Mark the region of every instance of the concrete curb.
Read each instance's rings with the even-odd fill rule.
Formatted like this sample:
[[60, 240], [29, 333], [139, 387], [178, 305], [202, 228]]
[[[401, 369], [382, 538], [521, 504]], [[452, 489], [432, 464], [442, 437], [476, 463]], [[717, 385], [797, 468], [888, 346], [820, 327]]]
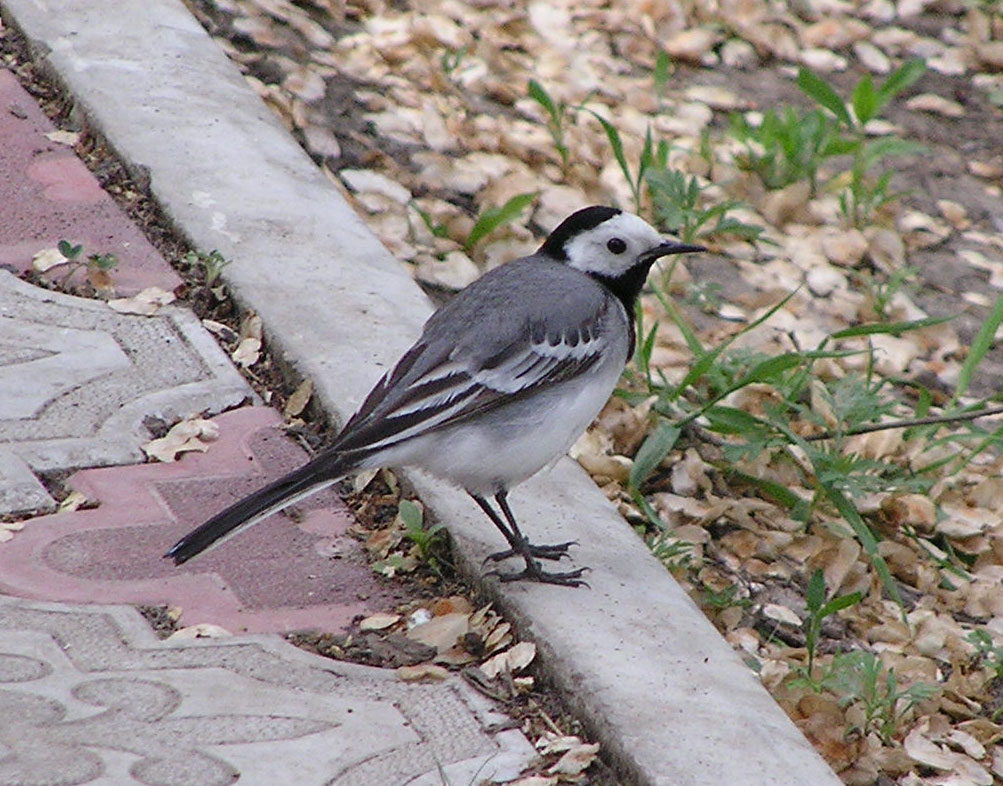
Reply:
[[[427, 300], [252, 92], [208, 36], [177, 0], [83, 0], [51, 10], [48, 0], [6, 0], [7, 11], [129, 167], [148, 173], [153, 193], [178, 228], [203, 250], [215, 248], [234, 261], [223, 273], [239, 302], [261, 314], [272, 346], [298, 373], [312, 378], [321, 403], [340, 420], [352, 412], [381, 373], [406, 348], [431, 310]], [[590, 565], [592, 591], [486, 582], [486, 588], [539, 646], [544, 666], [625, 776], [639, 783], [679, 786], [717, 784], [836, 784], [840, 782], [735, 654], [576, 464], [564, 459], [551, 474], [536, 478], [513, 493], [513, 504], [535, 540], [578, 539], [575, 562]], [[461, 493], [413, 472], [407, 476], [438, 518], [446, 522], [472, 575], [484, 554], [500, 545], [477, 509]]]

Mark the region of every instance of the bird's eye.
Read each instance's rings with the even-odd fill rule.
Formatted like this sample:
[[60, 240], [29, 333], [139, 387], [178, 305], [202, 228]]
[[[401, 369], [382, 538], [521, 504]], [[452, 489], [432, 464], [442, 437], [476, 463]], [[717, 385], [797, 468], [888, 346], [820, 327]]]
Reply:
[[614, 237], [607, 242], [607, 247], [609, 251], [615, 254], [621, 254], [626, 250], [627, 246], [624, 240]]

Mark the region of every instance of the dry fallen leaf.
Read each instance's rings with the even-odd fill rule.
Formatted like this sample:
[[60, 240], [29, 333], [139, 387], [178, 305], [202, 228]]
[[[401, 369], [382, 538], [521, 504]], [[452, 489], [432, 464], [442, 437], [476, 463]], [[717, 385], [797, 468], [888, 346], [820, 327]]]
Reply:
[[75, 145], [79, 142], [81, 134], [78, 132], [62, 130], [54, 130], [44, 134], [45, 137], [54, 142], [71, 147]]
[[207, 623], [200, 623], [195, 625], [182, 628], [172, 633], [166, 640], [183, 640], [205, 638], [222, 638], [232, 636], [230, 632], [218, 625]]
[[175, 301], [176, 297], [173, 293], [154, 286], [146, 288], [130, 298], [120, 298], [107, 301], [108, 307], [119, 313], [144, 315], [148, 316], [157, 313], [163, 305], [167, 305]]
[[35, 253], [32, 257], [32, 268], [39, 272], [45, 272], [60, 265], [66, 264], [69, 260], [56, 247], [41, 250]]
[[449, 613], [431, 619], [409, 630], [406, 635], [412, 639], [436, 648], [440, 653], [450, 649], [455, 646], [460, 638], [469, 631], [469, 623], [470, 615], [463, 613]]
[[399, 679], [410, 682], [427, 680], [430, 681], [441, 681], [447, 679], [449, 675], [449, 671], [441, 666], [430, 663], [425, 663], [414, 665], [397, 667], [396, 672]]
[[517, 672], [528, 666], [535, 656], [536, 652], [535, 644], [528, 642], [519, 642], [506, 651], [496, 654], [483, 663], [480, 668], [489, 678], [493, 678], [502, 672]]
[[145, 453], [151, 458], [167, 463], [175, 461], [179, 453], [193, 451], [205, 452], [208, 448], [208, 443], [214, 441], [218, 436], [219, 429], [217, 423], [197, 417], [193, 417], [181, 421], [173, 426], [165, 436], [151, 441], [142, 446]]
[[401, 620], [400, 614], [380, 613], [368, 616], [359, 622], [359, 630], [363, 631], [382, 630], [391, 627]]
[[282, 413], [286, 419], [297, 417], [303, 412], [312, 396], [313, 390], [313, 384], [311, 379], [307, 378], [302, 381], [287, 401]]
[[597, 757], [600, 746], [598, 743], [582, 743], [566, 751], [558, 761], [547, 770], [548, 773], [554, 773], [564, 775], [577, 775], [587, 769]]

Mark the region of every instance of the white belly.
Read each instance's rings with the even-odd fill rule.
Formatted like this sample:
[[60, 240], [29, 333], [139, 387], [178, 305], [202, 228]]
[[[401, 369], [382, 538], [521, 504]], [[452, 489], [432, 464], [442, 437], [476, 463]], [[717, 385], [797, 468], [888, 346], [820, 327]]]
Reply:
[[409, 442], [385, 454], [383, 463], [394, 465], [413, 465], [460, 486], [473, 494], [490, 495], [518, 484], [563, 456], [604, 406], [618, 380], [624, 364], [615, 360], [606, 364], [584, 384], [582, 380], [574, 380], [555, 386], [548, 391], [500, 408], [473, 423], [460, 424]]

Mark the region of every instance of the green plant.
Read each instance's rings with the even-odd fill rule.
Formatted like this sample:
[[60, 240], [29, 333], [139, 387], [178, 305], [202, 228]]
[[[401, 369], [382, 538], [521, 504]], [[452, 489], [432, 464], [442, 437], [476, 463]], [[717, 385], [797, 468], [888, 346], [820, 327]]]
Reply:
[[447, 78], [451, 78], [454, 72], [468, 52], [468, 47], [464, 46], [457, 50], [444, 50], [440, 58], [440, 65]]
[[528, 95], [542, 107], [547, 117], [546, 126], [561, 160], [562, 171], [566, 171], [568, 162], [569, 150], [565, 142], [565, 125], [570, 107], [563, 101], [555, 102], [542, 85], [535, 80], [531, 79], [528, 84]]
[[767, 189], [780, 189], [802, 180], [809, 181], [811, 196], [816, 194], [818, 182], [818, 168], [825, 158], [834, 154], [834, 148], [831, 144], [836, 126], [832, 119], [819, 109], [801, 113], [791, 107], [784, 107], [779, 113], [771, 109], [765, 112], [759, 125], [752, 125], [745, 116], [739, 113], [732, 113], [729, 119], [731, 134], [745, 145], [745, 152], [735, 158], [739, 168], [756, 173]]
[[705, 587], [703, 591], [703, 599], [706, 606], [716, 609], [723, 609], [731, 607], [747, 608], [752, 605], [752, 601], [749, 597], [741, 598], [737, 596], [741, 589], [738, 584], [731, 584], [722, 590], [716, 591]]
[[979, 628], [970, 632], [965, 639], [976, 647], [976, 657], [979, 662], [993, 672], [995, 679], [1003, 681], [1003, 645], [996, 645], [990, 633], [984, 629]]
[[892, 73], [879, 85], [875, 85], [870, 75], [866, 74], [858, 80], [851, 93], [852, 115], [834, 89], [823, 79], [804, 67], [799, 70], [797, 81], [799, 88], [835, 119], [839, 133], [827, 143], [824, 153], [828, 155], [849, 154], [852, 159], [848, 183], [839, 196], [840, 207], [846, 221], [853, 226], [860, 227], [870, 222], [876, 210], [899, 195], [889, 191], [892, 170], [887, 170], [875, 176], [870, 170], [889, 157], [920, 152], [924, 147], [910, 141], [888, 136], [870, 139], [865, 130], [865, 125], [876, 117], [895, 96], [918, 80], [926, 70], [925, 62], [919, 58], [906, 62]]
[[751, 240], [756, 239], [764, 230], [760, 227], [742, 222], [726, 214], [741, 203], [734, 200], [727, 200], [705, 207], [701, 205], [701, 194], [706, 187], [700, 185], [697, 176], [688, 176], [683, 172], [666, 168], [659, 163], [646, 167], [640, 173], [648, 187], [652, 199], [655, 222], [660, 228], [677, 235], [685, 243], [692, 243], [702, 238], [727, 234]]
[[83, 244], [73, 244], [63, 239], [57, 242], [57, 249], [67, 261], [68, 269], [61, 281], [65, 285], [72, 276], [80, 269], [86, 270], [86, 277], [91, 284], [97, 287], [106, 286], [108, 282], [108, 274], [117, 266], [119, 261], [115, 255], [111, 253], [102, 254], [92, 253], [85, 260], [80, 258], [83, 250]]
[[668, 144], [661, 139], [655, 146], [649, 125], [647, 129], [636, 173], [632, 173], [625, 153], [622, 139], [618, 130], [612, 123], [596, 112], [590, 109], [586, 110], [595, 117], [602, 127], [614, 156], [631, 191], [635, 212], [640, 214], [642, 207], [642, 192], [648, 171], [653, 167], [666, 169], [668, 158]]
[[809, 680], [814, 670], [814, 664], [822, 623], [825, 618], [834, 614], [859, 602], [861, 598], [861, 593], [856, 592], [836, 597], [828, 601], [825, 600], [825, 584], [822, 570], [816, 569], [810, 578], [806, 588], [805, 598], [807, 614], [802, 626], [805, 637], [805, 644], [808, 654], [808, 661], [806, 675]]
[[671, 59], [667, 52], [660, 49], [656, 57], [655, 65], [653, 71], [653, 80], [655, 91], [660, 95], [663, 93], [668, 82], [671, 72]]
[[822, 676], [818, 683], [821, 689], [830, 691], [836, 695], [841, 706], [860, 704], [864, 719], [860, 730], [864, 733], [874, 730], [886, 745], [891, 742], [903, 716], [918, 703], [932, 698], [939, 691], [936, 685], [918, 682], [906, 687], [901, 687], [893, 670], [884, 667], [880, 659], [874, 653], [863, 651], [836, 654], [825, 668]]
[[661, 532], [648, 542], [649, 548], [654, 557], [663, 563], [666, 567], [673, 568], [689, 567], [694, 559], [693, 548], [692, 544], [674, 537], [670, 533]]
[[502, 206], [485, 208], [479, 215], [469, 233], [464, 245], [464, 249], [468, 254], [485, 237], [497, 229], [516, 220], [533, 201], [536, 197], [536, 193], [523, 193], [515, 196], [506, 201]]
[[207, 253], [193, 250], [186, 253], [183, 259], [184, 263], [191, 269], [201, 269], [203, 273], [204, 286], [211, 288], [216, 284], [223, 270], [230, 262], [219, 251], [215, 249]]
[[917, 272], [916, 268], [910, 267], [905, 267], [894, 270], [887, 278], [881, 278], [873, 273], [863, 273], [863, 284], [869, 295], [869, 299], [875, 313], [880, 320], [887, 320], [889, 316], [889, 308], [895, 296]]
[[413, 199], [408, 204], [419, 216], [426, 227], [433, 236], [437, 238], [444, 238], [448, 237], [448, 229], [444, 224], [435, 221], [429, 212], [422, 209], [418, 205]]
[[403, 498], [399, 503], [398, 514], [404, 526], [403, 538], [413, 544], [412, 552], [420, 562], [427, 564], [436, 573], [440, 573], [440, 567], [438, 555], [446, 545], [444, 526], [441, 522], [426, 528], [424, 524], [423, 511], [417, 504]]

